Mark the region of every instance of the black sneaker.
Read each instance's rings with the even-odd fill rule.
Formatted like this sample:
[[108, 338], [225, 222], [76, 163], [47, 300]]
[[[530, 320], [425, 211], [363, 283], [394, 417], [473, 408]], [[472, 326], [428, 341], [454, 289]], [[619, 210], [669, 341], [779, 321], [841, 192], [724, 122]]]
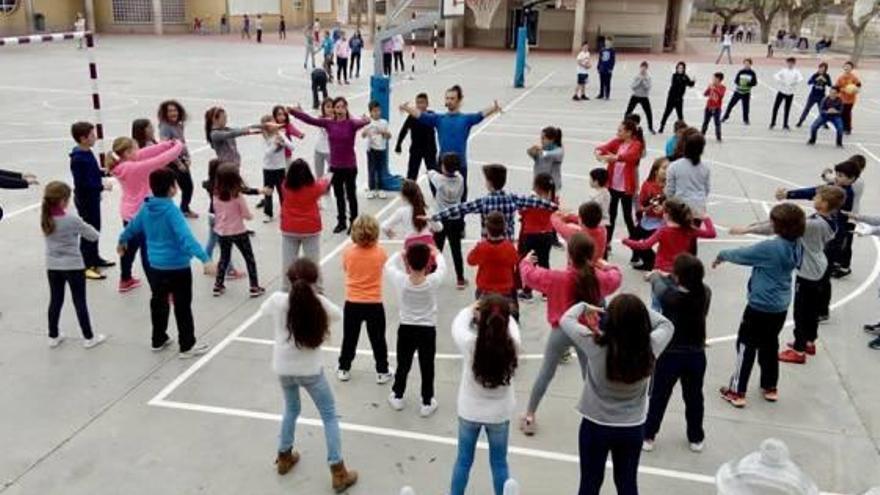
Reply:
[[580, 97], [577, 95], [573, 95], [572, 100], [575, 101], [580, 101]]
[[337, 234], [343, 232], [347, 230], [347, 226], [344, 224], [340, 223], [335, 226], [332, 233]]
[[113, 267], [117, 264], [115, 262], [104, 259], [99, 259], [97, 265], [98, 268], [106, 268]]
[[791, 131], [791, 129], [788, 125], [784, 125], [782, 129], [785, 131]]
[[817, 317], [817, 321], [820, 323], [824, 323], [828, 321], [830, 317], [829, 316], [828, 314], [823, 314], [825, 315], [820, 315]]
[[851, 274], [852, 270], [849, 268], [842, 268], [838, 267], [833, 270], [831, 274], [831, 277], [837, 279], [845, 277]]
[[585, 101], [589, 101], [590, 99], [589, 97], [584, 94], [585, 95], [581, 95], [580, 100]]
[[880, 322], [873, 324], [865, 324], [863, 327], [864, 332], [873, 335], [880, 336]]
[[868, 343], [868, 347], [874, 350], [880, 350], [880, 337], [877, 337]]

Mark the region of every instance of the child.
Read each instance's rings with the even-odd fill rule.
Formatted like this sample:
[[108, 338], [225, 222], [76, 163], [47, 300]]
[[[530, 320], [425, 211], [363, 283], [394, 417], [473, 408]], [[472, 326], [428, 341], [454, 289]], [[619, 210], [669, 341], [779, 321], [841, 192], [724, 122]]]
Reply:
[[[205, 130], [207, 142], [215, 152], [218, 159], [225, 163], [232, 163], [241, 166], [241, 157], [238, 151], [236, 143], [237, 137], [259, 134], [263, 131], [263, 125], [257, 124], [241, 128], [231, 128], [227, 126], [227, 113], [222, 107], [210, 107], [205, 114]], [[273, 123], [267, 123], [267, 127], [276, 128], [280, 126]]]
[[673, 134], [665, 141], [664, 150], [666, 158], [671, 161], [671, 160], [675, 159], [675, 152], [678, 142], [681, 138], [681, 134], [684, 129], [689, 128], [686, 122], [682, 120], [677, 120], [673, 126]]
[[257, 14], [255, 21], [256, 39], [257, 43], [261, 43], [262, 41], [263, 25], [262, 14]]
[[668, 118], [671, 114], [674, 109], [679, 122], [683, 119], [683, 107], [685, 95], [688, 88], [695, 86], [696, 81], [689, 76], [686, 71], [686, 63], [680, 60], [676, 65], [674, 74], [672, 75], [670, 87], [668, 91], [666, 105], [661, 120], [659, 132], [663, 133]]
[[605, 36], [605, 45], [600, 48], [598, 57], [597, 70], [599, 74], [600, 82], [600, 91], [596, 99], [610, 99], [611, 80], [616, 59], [612, 36]]
[[733, 79], [734, 91], [725, 111], [722, 122], [726, 122], [729, 118], [731, 112], [738, 102], [742, 101], [742, 109], [743, 123], [749, 126], [749, 118], [751, 91], [758, 83], [757, 75], [752, 68], [753, 63], [751, 58], [745, 58], [743, 61], [743, 66], [736, 74]]
[[572, 100], [577, 101], [585, 101], [590, 99], [585, 95], [589, 74], [589, 70], [591, 67], [589, 47], [589, 42], [584, 42], [576, 57], [577, 70], [576, 71], [577, 77], [576, 88]]
[[[122, 192], [120, 211], [124, 227], [130, 222], [138, 212], [145, 199], [150, 196], [150, 185], [149, 178], [152, 172], [168, 165], [179, 157], [183, 147], [179, 141], [168, 141], [140, 149], [132, 138], [120, 137], [114, 140], [111, 154], [107, 161], [107, 166], [110, 173], [118, 179]], [[142, 248], [141, 261], [145, 275], [149, 276], [149, 262], [142, 235], [133, 237], [120, 261], [121, 270], [118, 288], [120, 293], [126, 293], [140, 286], [140, 280], [132, 277], [131, 268], [137, 251]]]
[[501, 495], [509, 475], [507, 460], [507, 449], [510, 419], [515, 407], [513, 379], [518, 364], [517, 351], [521, 342], [520, 330], [515, 320], [510, 317], [507, 301], [502, 296], [490, 295], [476, 303], [461, 310], [452, 322], [452, 337], [463, 357], [462, 373], [458, 393], [458, 453], [453, 470], [450, 495], [465, 495], [474, 456], [474, 452], [481, 430], [485, 428], [489, 442], [489, 454], [495, 495]]
[[653, 451], [655, 440], [676, 382], [681, 382], [687, 428], [687, 434], [690, 450], [694, 452], [702, 452], [705, 435], [703, 428], [704, 402], [702, 388], [707, 365], [705, 350], [706, 344], [706, 318], [710, 307], [711, 291], [703, 282], [705, 271], [702, 263], [698, 258], [688, 253], [682, 253], [675, 258], [672, 275], [668, 277], [654, 271], [650, 277], [654, 297], [659, 300], [663, 316], [669, 319], [675, 328], [671, 341], [655, 363], [653, 381], [645, 429], [645, 439], [642, 447], [645, 452]]
[[[578, 232], [569, 239], [567, 244], [568, 266], [560, 271], [536, 267], [534, 256], [528, 256], [521, 261], [519, 266], [524, 284], [547, 295], [547, 304], [546, 317], [551, 328], [547, 339], [541, 368], [532, 387], [526, 411], [521, 420], [520, 428], [526, 436], [535, 435], [537, 425], [535, 417], [538, 406], [555, 374], [558, 366], [574, 343], [570, 337], [559, 329], [560, 319], [565, 311], [577, 302], [585, 302], [594, 305], [602, 305], [605, 298], [617, 290], [621, 283], [621, 274], [619, 269], [602, 261], [594, 262], [595, 246], [587, 235]], [[586, 356], [580, 349], [576, 348], [583, 378], [586, 371]]]
[[151, 292], [152, 350], [159, 353], [174, 342], [167, 334], [170, 301], [174, 301], [174, 313], [178, 330], [179, 358], [186, 359], [206, 353], [210, 348], [205, 344], [196, 344], [192, 307], [192, 278], [190, 263], [192, 257], [198, 258], [204, 265], [205, 273], [210, 274], [216, 271], [208, 256], [194, 237], [180, 210], [172, 201], [177, 191], [173, 171], [163, 168], [152, 172], [148, 178], [153, 197], [147, 198], [144, 205], [120, 235], [118, 250], [122, 256], [136, 238], [145, 238], [147, 250], [151, 253], [150, 260]]
[[[284, 135], [292, 143], [294, 138], [301, 140], [305, 137], [303, 132], [291, 123], [289, 114], [283, 105], [277, 105], [272, 108], [272, 114], [274, 122], [281, 126], [281, 130], [284, 130]], [[283, 153], [288, 164], [292, 161], [293, 153], [293, 148], [285, 148]]]
[[[207, 192], [209, 200], [208, 219], [208, 238], [205, 244], [204, 248], [209, 258], [213, 259], [213, 253], [219, 238], [214, 230], [215, 220], [214, 204], [213, 199], [216, 182], [217, 172], [222, 163], [219, 159], [215, 158], [209, 161], [208, 170], [208, 176], [206, 180], [202, 182], [202, 188]], [[244, 273], [234, 268], [232, 260], [230, 260], [226, 275], [227, 279], [239, 279], [245, 277]], [[256, 194], [256, 189], [244, 188], [242, 194]]]
[[567, 243], [574, 234], [579, 232], [587, 235], [592, 240], [594, 247], [593, 263], [598, 262], [604, 255], [606, 251], [607, 237], [607, 228], [602, 224], [603, 212], [597, 201], [589, 201], [581, 204], [576, 215], [557, 212], [551, 216], [551, 222], [557, 234]]
[[722, 82], [724, 78], [724, 74], [720, 72], [716, 72], [713, 76], [713, 81], [703, 93], [707, 98], [704, 114], [704, 118], [701, 131], [704, 136], [707, 132], [710, 119], [714, 122], [716, 141], [722, 142], [721, 131], [721, 110], [726, 89]]
[[273, 199], [272, 192], [276, 190], [279, 198], [279, 205], [283, 203], [283, 184], [287, 163], [286, 152], [293, 150], [293, 145], [284, 133], [280, 132], [281, 127], [266, 127], [266, 123], [277, 123], [273, 115], [266, 115], [261, 118], [261, 124], [263, 128], [263, 187], [270, 192], [263, 197], [264, 224], [272, 221], [274, 217]]
[[789, 115], [796, 87], [804, 80], [803, 76], [800, 71], [795, 68], [796, 58], [789, 56], [786, 60], [786, 66], [773, 75], [778, 84], [778, 89], [774, 103], [772, 113], [771, 123], [769, 127], [772, 131], [776, 124], [779, 107], [784, 103], [783, 130], [790, 130], [789, 123]]
[[[328, 139], [327, 129], [319, 126], [317, 138], [315, 143], [314, 158], [314, 173], [316, 178], [321, 178], [328, 168], [330, 154], [329, 137]], [[325, 98], [321, 104], [321, 112], [320, 116], [323, 118], [332, 119], [334, 115], [333, 99]]]
[[157, 141], [154, 128], [150, 120], [145, 118], [139, 118], [132, 121], [131, 130], [131, 138], [134, 139], [139, 148], [145, 148], [157, 144]]
[[[475, 299], [479, 299], [485, 294], [498, 294], [510, 299], [512, 306], [516, 304], [515, 281], [514, 275], [519, 258], [516, 248], [506, 235], [505, 228], [505, 220], [502, 214], [496, 210], [485, 216], [486, 237], [475, 245], [468, 255], [467, 262], [470, 266], [477, 266]], [[514, 309], [514, 316], [518, 316]]]
[[[100, 205], [102, 192], [112, 190], [112, 185], [104, 180], [102, 171], [92, 150], [97, 139], [94, 125], [89, 122], [75, 122], [71, 127], [71, 134], [77, 145], [70, 153], [70, 169], [73, 176], [74, 189], [73, 193], [75, 206], [81, 219], [99, 232], [101, 228], [101, 210]], [[80, 251], [86, 267], [85, 272], [85, 278], [93, 280], [105, 279], [106, 275], [100, 273], [100, 268], [111, 267], [116, 263], [104, 259], [99, 255], [98, 243], [99, 239], [90, 240], [83, 235], [80, 239]]]
[[807, 144], [813, 146], [816, 142], [817, 134], [820, 127], [826, 126], [829, 122], [834, 126], [836, 133], [836, 145], [839, 149], [843, 147], [843, 120], [841, 116], [843, 109], [843, 105], [837, 86], [830, 86], [828, 96], [824, 97], [819, 105], [819, 115], [810, 127], [810, 137]]
[[564, 150], [562, 146], [562, 132], [560, 128], [550, 126], [542, 129], [540, 144], [534, 145], [527, 149], [527, 154], [534, 160], [533, 172], [535, 177], [543, 173], [549, 174], [551, 176], [557, 191], [562, 189], [562, 184], [561, 167], [564, 156]]
[[645, 114], [647, 121], [649, 130], [652, 135], [656, 133], [653, 127], [653, 116], [649, 96], [652, 85], [652, 81], [648, 71], [648, 61], [642, 61], [639, 66], [639, 71], [634, 78], [631, 84], [632, 93], [623, 116], [631, 115], [637, 104], [641, 107]]
[[396, 412], [405, 408], [404, 397], [407, 379], [415, 352], [418, 352], [422, 402], [420, 409], [420, 417], [429, 417], [436, 411], [438, 404], [434, 396], [434, 358], [436, 350], [437, 294], [446, 272], [445, 262], [443, 256], [434, 256], [436, 263], [436, 270], [429, 274], [428, 270], [432, 257], [433, 246], [421, 243], [415, 243], [407, 246], [404, 257], [398, 252], [391, 256], [385, 264], [385, 273], [396, 293], [399, 305], [399, 322], [397, 345], [397, 368], [391, 393], [388, 399], [390, 405]]
[[351, 48], [344, 32], [341, 32], [339, 38], [335, 41], [333, 50], [336, 57], [337, 71], [336, 77], [339, 84], [349, 84], [348, 73], [348, 63], [351, 53]]
[[232, 164], [222, 164], [217, 170], [216, 180], [212, 198], [215, 217], [214, 231], [217, 235], [220, 248], [220, 258], [213, 293], [215, 297], [222, 295], [225, 291], [225, 276], [231, 256], [232, 245], [236, 245], [246, 263], [250, 284], [249, 297], [259, 297], [265, 293], [265, 289], [259, 285], [256, 263], [248, 232], [244, 222], [253, 218], [242, 192], [244, 184], [237, 167]]
[[376, 372], [376, 384], [386, 384], [394, 377], [388, 366], [387, 346], [385, 336], [385, 315], [382, 294], [382, 272], [387, 259], [386, 251], [378, 244], [380, 226], [374, 217], [366, 214], [356, 218], [352, 224], [351, 235], [352, 244], [343, 253], [343, 264], [346, 292], [343, 313], [343, 337], [340, 356], [338, 362], [337, 377], [339, 381], [346, 382], [351, 378], [350, 370], [356, 351], [362, 323], [366, 322], [367, 332], [373, 352]]
[[791, 202], [775, 205], [769, 214], [775, 237], [745, 247], [720, 251], [713, 263], [713, 268], [726, 261], [746, 266], [753, 266], [748, 285], [748, 302], [738, 331], [736, 367], [728, 385], [720, 389], [721, 397], [735, 408], [745, 407], [749, 378], [756, 354], [761, 368], [761, 385], [764, 399], [770, 403], [778, 400], [777, 388], [779, 367], [778, 354], [778, 335], [784, 325], [788, 307], [791, 301], [791, 272], [801, 264], [803, 249], [799, 241], [805, 230], [805, 213]]
[[179, 102], [175, 100], [167, 100], [160, 103], [157, 114], [160, 140], [177, 140], [184, 144], [184, 148], [178, 160], [172, 163], [171, 167], [176, 175], [176, 180], [181, 191], [181, 199], [180, 208], [186, 218], [197, 219], [198, 215], [190, 209], [190, 203], [195, 189], [190, 171], [191, 159], [186, 143], [184, 129], [187, 113]]
[[[669, 162], [664, 156], [655, 160], [647, 178], [640, 188], [637, 207], [638, 227], [637, 225], [635, 239], [640, 240], [650, 238], [654, 232], [663, 226], [664, 222], [663, 218], [665, 197], [666, 168]], [[632, 266], [639, 270], [652, 271], [654, 266], [655, 255], [652, 249], [648, 249], [635, 252], [636, 259]]]
[[386, 199], [386, 195], [383, 182], [388, 177], [387, 162], [387, 155], [388, 141], [391, 137], [388, 127], [388, 122], [381, 117], [382, 110], [380, 104], [375, 101], [369, 102], [370, 122], [362, 131], [361, 136], [369, 140], [367, 155], [368, 161], [368, 186], [367, 199], [379, 198]]
[[821, 114], [821, 104], [825, 97], [827, 88], [832, 86], [831, 76], [828, 73], [828, 64], [825, 62], [821, 62], [818, 67], [818, 70], [811, 76], [807, 82], [811, 89], [808, 98], [807, 103], [803, 106], [803, 110], [796, 126], [801, 127], [806, 119], [811, 110], [814, 105], [818, 106]]
[[59, 331], [59, 320], [64, 300], [65, 284], [70, 286], [73, 302], [84, 339], [83, 345], [86, 349], [90, 349], [104, 342], [107, 338], [101, 334], [95, 335], [92, 330], [86, 299], [85, 267], [80, 249], [80, 238], [93, 242], [97, 241], [99, 235], [98, 231], [78, 217], [65, 213], [70, 201], [71, 191], [69, 186], [63, 182], [53, 181], [46, 185], [41, 208], [41, 227], [45, 237], [46, 247], [46, 268], [50, 291], [50, 299], [48, 311], [49, 343], [50, 348], [56, 348], [64, 341], [65, 335]]
[[480, 212], [485, 235], [486, 222], [489, 213], [496, 211], [502, 214], [505, 222], [505, 230], [504, 234], [507, 239], [512, 239], [514, 234], [515, 212], [525, 208], [542, 208], [555, 211], [558, 206], [547, 200], [535, 197], [508, 193], [504, 191], [507, 177], [507, 169], [503, 165], [497, 164], [483, 165], [483, 173], [489, 195], [480, 198], [448, 207], [433, 215], [432, 221], [441, 221], [453, 218], [461, 218], [470, 213]]
[[[550, 252], [554, 243], [557, 239], [551, 217], [555, 213], [542, 208], [528, 208], [520, 211], [520, 221], [521, 225], [517, 247], [518, 254], [520, 260], [528, 253], [533, 252], [537, 259], [537, 264], [544, 268], [549, 268]], [[533, 195], [556, 203], [555, 185], [551, 176], [546, 173], [541, 173], [535, 176], [533, 183]], [[529, 302], [532, 298], [532, 290], [523, 286], [518, 298]], [[517, 278], [517, 287], [521, 286], [518, 276]]]
[[862, 83], [858, 75], [854, 74], [854, 62], [848, 61], [843, 64], [843, 73], [836, 79], [836, 86], [841, 90], [841, 98], [843, 102], [843, 110], [842, 115], [844, 131], [848, 136], [852, 131], [852, 111], [858, 95], [861, 89]]
[[[402, 145], [408, 133], [411, 133], [407, 173], [407, 178], [411, 180], [417, 180], [422, 161], [429, 174], [437, 168], [437, 152], [436, 133], [434, 127], [424, 124], [411, 115], [407, 115], [399, 133], [394, 153], [400, 154], [402, 150]], [[426, 93], [419, 93], [415, 99], [415, 105], [420, 113], [428, 113], [429, 101]], [[431, 184], [432, 192], [435, 192], [435, 186]]]
[[[805, 229], [802, 241], [803, 249], [803, 259], [797, 271], [794, 300], [794, 343], [787, 343], [787, 348], [779, 354], [779, 361], [804, 365], [807, 355], [815, 355], [816, 351], [815, 345], [823, 299], [831, 295], [830, 266], [825, 252], [828, 244], [835, 236], [838, 225], [835, 217], [842, 214], [839, 211], [847, 196], [843, 188], [836, 186], [819, 186], [812, 200], [816, 212], [806, 218]], [[733, 235], [750, 234], [772, 235], [772, 227], [771, 222], [761, 222], [742, 228], [732, 228], [728, 231]]]
[[608, 189], [608, 172], [606, 168], [597, 167], [589, 171], [590, 181], [590, 190], [587, 194], [587, 201], [591, 201], [595, 202], [600, 206], [602, 213], [602, 224], [606, 227], [610, 226], [609, 215], [609, 211], [611, 199], [611, 195]]
[[[301, 256], [311, 259], [315, 263], [320, 262], [320, 255], [322, 222], [318, 202], [330, 187], [331, 176], [325, 176], [316, 180], [312, 174], [307, 163], [300, 158], [292, 163], [287, 172], [284, 184], [285, 191], [283, 197], [280, 226], [282, 237], [282, 271], [286, 273], [288, 268]], [[285, 282], [284, 288], [288, 289]]]
[[693, 214], [690, 208], [683, 202], [676, 198], [667, 198], [663, 206], [663, 219], [665, 224], [655, 230], [651, 236], [643, 240], [623, 239], [623, 244], [635, 250], [644, 250], [651, 249], [653, 245], [658, 244], [654, 268], [667, 274], [672, 272], [674, 260], [681, 253], [688, 252], [695, 238], [716, 238], [716, 232], [711, 219], [707, 216], [703, 217], [699, 228], [695, 227]]
[[405, 179], [401, 188], [401, 197], [403, 205], [399, 207], [391, 216], [381, 224], [381, 228], [388, 238], [392, 239], [396, 236], [398, 228], [403, 227], [403, 238], [408, 243], [415, 241], [427, 244], [434, 244], [433, 232], [442, 229], [442, 224], [428, 221], [429, 212], [420, 188], [415, 181]]
[[[457, 153], [444, 153], [440, 158], [442, 173], [428, 168], [428, 177], [430, 185], [435, 192], [434, 196], [438, 209], [442, 210], [459, 205], [461, 201], [464, 180], [459, 172], [460, 166], [460, 161]], [[464, 275], [461, 241], [464, 236], [465, 226], [464, 218], [449, 218], [442, 220], [442, 230], [434, 232], [434, 241], [438, 250], [442, 252], [445, 242], [448, 238], [456, 275], [456, 289], [463, 290], [467, 287], [468, 282]]]
[[278, 375], [284, 396], [285, 406], [277, 457], [275, 462], [278, 475], [285, 475], [300, 461], [300, 454], [293, 450], [296, 424], [300, 411], [300, 389], [304, 388], [313, 400], [321, 416], [326, 439], [327, 457], [331, 472], [333, 489], [337, 492], [343, 491], [357, 482], [358, 472], [346, 468], [342, 458], [340, 432], [333, 393], [323, 373], [321, 346], [330, 334], [330, 325], [341, 320], [341, 311], [335, 304], [315, 290], [319, 277], [319, 270], [315, 262], [307, 259], [300, 259], [286, 271], [285, 279], [290, 288], [289, 292], [275, 292], [260, 307], [259, 315], [272, 317], [274, 334], [273, 371]]
[[[311, 89], [313, 101], [312, 109], [317, 110], [319, 107], [319, 101], [326, 101], [329, 99], [327, 88], [328, 81], [331, 81], [331, 77], [328, 71], [330, 69], [323, 66], [321, 67], [315, 67], [312, 71], [310, 75]], [[323, 99], [324, 100], [319, 100], [319, 94]]]

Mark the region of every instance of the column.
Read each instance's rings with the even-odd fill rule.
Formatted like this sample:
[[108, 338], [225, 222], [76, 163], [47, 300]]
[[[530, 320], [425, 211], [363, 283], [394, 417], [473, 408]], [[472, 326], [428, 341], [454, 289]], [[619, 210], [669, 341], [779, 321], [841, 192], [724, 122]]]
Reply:
[[34, 18], [34, 13], [35, 15], [33, 0], [26, 0], [23, 2], [24, 6], [24, 13], [25, 11], [27, 30], [28, 34], [35, 34], [36, 32]]
[[444, 23], [445, 25], [444, 48], [448, 49], [461, 48], [464, 44], [464, 17], [459, 18], [453, 18], [445, 19]]
[[95, 15], [94, 0], [85, 0], [84, 4], [86, 21], [87, 23], [86, 29], [92, 31], [94, 34], [97, 31], [95, 19]]
[[375, 0], [367, 0], [368, 8], [369, 39], [370, 44], [375, 44], [376, 24], [376, 15]]
[[152, 6], [154, 22], [154, 34], [159, 35], [163, 34], [162, 4], [162, 0], [152, 0]]
[[586, 13], [586, 0], [576, 0], [572, 46], [572, 52], [576, 53], [580, 50], [581, 46], [586, 39], [585, 27]]

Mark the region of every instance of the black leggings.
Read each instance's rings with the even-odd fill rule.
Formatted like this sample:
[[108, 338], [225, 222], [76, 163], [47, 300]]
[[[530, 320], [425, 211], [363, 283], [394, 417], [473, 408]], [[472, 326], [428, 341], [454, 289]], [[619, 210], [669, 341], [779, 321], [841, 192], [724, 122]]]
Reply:
[[395, 71], [405, 71], [405, 66], [403, 54], [403, 51], [395, 51], [393, 53], [394, 59], [394, 63]]
[[771, 122], [770, 126], [773, 127], [776, 125], [777, 116], [780, 105], [784, 104], [784, 109], [783, 128], [789, 128], [789, 117], [794, 95], [787, 95], [780, 92], [777, 92], [773, 105]]
[[632, 113], [637, 105], [641, 107], [646, 117], [648, 125], [648, 128], [652, 133], [654, 129], [653, 124], [653, 116], [650, 101], [648, 97], [643, 97], [631, 96], [626, 109], [624, 113], [624, 117]]
[[241, 234], [226, 236], [218, 235], [218, 240], [220, 248], [220, 258], [218, 264], [217, 275], [215, 281], [215, 287], [223, 287], [231, 257], [232, 248], [233, 244], [237, 247], [245, 261], [249, 277], [250, 287], [259, 287], [257, 269], [254, 255], [249, 236], [246, 232]]
[[49, 338], [55, 338], [59, 336], [59, 329], [58, 324], [65, 297], [65, 285], [69, 285], [78, 321], [84, 338], [88, 340], [94, 338], [87, 306], [85, 276], [84, 270], [47, 270], [47, 274], [50, 291], [50, 300], [48, 312]]
[[190, 204], [193, 196], [194, 188], [194, 183], [189, 168], [184, 166], [174, 166], [170, 167], [175, 174], [175, 178], [181, 192], [180, 210], [185, 213], [190, 212]]
[[352, 223], [358, 215], [358, 203], [356, 191], [356, 183], [357, 169], [330, 169], [333, 173], [332, 184], [337, 207], [337, 221], [339, 225], [346, 226], [346, 198], [348, 201], [350, 217]]
[[463, 259], [462, 255], [461, 242], [464, 236], [465, 224], [463, 219], [450, 219], [442, 221], [443, 227], [442, 231], [434, 233], [434, 241], [438, 250], [442, 252], [446, 240], [448, 239], [456, 274], [457, 280], [462, 281], [464, 277]]
[[[556, 233], [552, 231], [538, 233], [520, 234], [517, 248], [520, 260], [530, 252], [534, 252], [537, 259], [537, 266], [544, 268], [550, 268], [549, 262], [550, 252], [556, 239]], [[521, 280], [518, 268], [516, 274], [517, 287], [522, 289], [524, 293], [532, 294], [531, 288], [523, 286]]]
[[413, 359], [416, 352], [418, 353], [419, 369], [421, 377], [421, 388], [422, 404], [430, 405], [434, 395], [434, 365], [436, 349], [436, 327], [401, 324], [398, 329], [397, 350], [397, 368], [392, 390], [397, 398], [403, 398], [406, 388], [408, 374], [411, 368]]
[[607, 238], [609, 246], [612, 242], [617, 216], [618, 208], [618, 204], [622, 202], [622, 211], [624, 220], [628, 233], [628, 237], [633, 237], [635, 230], [635, 226], [633, 218], [633, 196], [613, 189], [609, 189], [611, 199], [609, 209], [609, 224], [607, 228], [608, 233]]
[[336, 61], [337, 63], [337, 81], [340, 83], [348, 81], [348, 59], [344, 58], [337, 57]]
[[[407, 174], [407, 178], [411, 180], [417, 180], [419, 173], [422, 161], [424, 161], [427, 170], [438, 170], [437, 163], [437, 153], [436, 149], [420, 150], [411, 148], [409, 153]], [[432, 193], [433, 191], [433, 185], [431, 184]]]
[[375, 362], [375, 369], [377, 373], [387, 373], [389, 369], [387, 345], [385, 334], [386, 325], [384, 307], [381, 302], [371, 303], [346, 301], [343, 310], [343, 338], [340, 356], [338, 361], [339, 369], [346, 371], [350, 370], [352, 361], [355, 357], [362, 324], [366, 323], [368, 336], [372, 349]]
[[361, 52], [353, 52], [351, 55], [349, 73], [354, 77], [359, 77], [361, 61]]
[[743, 123], [749, 124], [750, 100], [751, 93], [740, 93], [735, 91], [727, 106], [723, 119], [725, 122], [730, 116], [731, 112], [738, 102], [741, 101], [742, 103]]
[[[269, 169], [271, 170], [263, 169], [263, 186], [267, 188], [274, 189], [277, 193], [279, 201], [279, 210], [281, 205], [283, 202], [283, 185], [285, 177], [285, 169]], [[263, 206], [265, 215], [269, 217], [273, 217], [274, 212], [272, 192], [264, 196]]]
[[683, 98], [675, 98], [669, 97], [667, 99], [666, 106], [663, 113], [660, 125], [660, 131], [662, 132], [665, 127], [668, 118], [672, 113], [673, 109], [675, 111], [678, 120], [683, 120]]
[[[135, 257], [139, 249], [141, 252], [141, 262], [144, 274], [149, 280], [149, 266], [146, 240], [143, 234], [132, 237], [126, 245], [126, 249], [120, 259], [120, 269], [121, 281], [132, 280], [132, 268]], [[128, 225], [129, 221], [123, 221], [123, 227]]]
[[386, 76], [390, 76], [392, 71], [392, 63], [393, 57], [392, 53], [383, 53], [383, 74]]

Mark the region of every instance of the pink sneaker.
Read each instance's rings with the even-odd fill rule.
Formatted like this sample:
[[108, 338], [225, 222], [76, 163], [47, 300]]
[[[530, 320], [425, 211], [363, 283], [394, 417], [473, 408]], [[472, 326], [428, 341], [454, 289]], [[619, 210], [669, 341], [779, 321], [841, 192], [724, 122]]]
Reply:
[[234, 269], [227, 271], [226, 279], [233, 280], [238, 280], [243, 278], [247, 275], [245, 274], [247, 273]]
[[120, 280], [118, 287], [118, 291], [121, 293], [126, 293], [131, 291], [141, 286], [141, 280], [136, 278], [132, 278], [127, 280]]

